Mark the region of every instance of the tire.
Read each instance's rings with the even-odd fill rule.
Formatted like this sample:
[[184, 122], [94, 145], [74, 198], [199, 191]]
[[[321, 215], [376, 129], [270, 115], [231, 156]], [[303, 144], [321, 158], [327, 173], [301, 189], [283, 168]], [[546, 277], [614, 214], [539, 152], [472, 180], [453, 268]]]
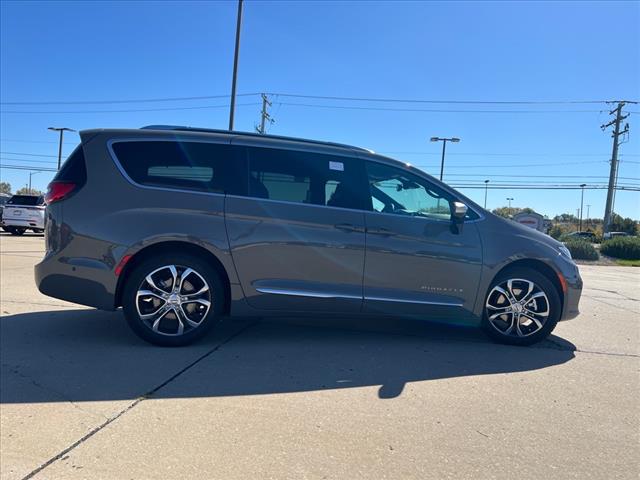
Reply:
[[[186, 254], [169, 254], [146, 259], [127, 276], [123, 292], [123, 310], [128, 324], [139, 337], [152, 344], [163, 346], [181, 346], [189, 344], [203, 337], [218, 320], [224, 311], [225, 285], [219, 273], [208, 263], [194, 256]], [[150, 315], [146, 319], [140, 315]]]
[[11, 227], [11, 229], [9, 230], [12, 235], [20, 236], [24, 234], [26, 232], [26, 228], [22, 227]]
[[[549, 279], [535, 270], [527, 268], [513, 268], [499, 274], [492, 283], [486, 295], [483, 309], [482, 328], [491, 339], [499, 343], [513, 345], [526, 346], [534, 344], [543, 340], [549, 336], [556, 326], [561, 314], [561, 300], [557, 289]], [[528, 290], [530, 285], [534, 285], [532, 290]]]
[[44, 234], [44, 229], [34, 229], [36, 228], [32, 229], [33, 232], [37, 234]]

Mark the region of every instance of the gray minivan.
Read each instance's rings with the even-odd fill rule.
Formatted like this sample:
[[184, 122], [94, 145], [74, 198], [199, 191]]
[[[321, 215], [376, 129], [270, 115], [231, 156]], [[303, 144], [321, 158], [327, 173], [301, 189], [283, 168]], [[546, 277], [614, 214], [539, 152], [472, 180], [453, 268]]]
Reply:
[[183, 345], [198, 339], [223, 316], [342, 315], [410, 316], [479, 324], [494, 341], [525, 346], [547, 338], [559, 320], [576, 317], [583, 282], [567, 248], [547, 235], [491, 214], [461, 194], [418, 169], [364, 149], [333, 143], [236, 132], [152, 125], [141, 129], [96, 129], [81, 132], [81, 142], [52, 181], [47, 191], [46, 255], [35, 268], [36, 283], [42, 294], [110, 311], [122, 307], [129, 325], [141, 338], [158, 345]]

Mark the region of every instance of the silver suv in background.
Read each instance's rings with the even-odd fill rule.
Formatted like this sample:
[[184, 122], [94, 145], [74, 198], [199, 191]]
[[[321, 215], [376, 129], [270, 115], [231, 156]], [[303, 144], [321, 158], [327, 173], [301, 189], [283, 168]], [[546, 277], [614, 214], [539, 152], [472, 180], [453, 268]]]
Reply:
[[44, 233], [45, 209], [44, 199], [42, 195], [13, 195], [2, 208], [2, 214], [0, 218], [0, 225], [3, 230], [15, 235], [23, 235], [29, 229], [36, 233]]
[[548, 337], [558, 321], [576, 317], [583, 282], [567, 248], [549, 236], [491, 214], [461, 194], [418, 169], [360, 148], [326, 142], [184, 127], [154, 126], [136, 130], [90, 130], [81, 132], [81, 142], [49, 186], [47, 194], [46, 255], [35, 268], [36, 283], [43, 294], [111, 311], [122, 306], [128, 324], [141, 338], [159, 345], [183, 345], [198, 339], [224, 315], [318, 315], [410, 316], [479, 324], [492, 339], [508, 344], [529, 345]]

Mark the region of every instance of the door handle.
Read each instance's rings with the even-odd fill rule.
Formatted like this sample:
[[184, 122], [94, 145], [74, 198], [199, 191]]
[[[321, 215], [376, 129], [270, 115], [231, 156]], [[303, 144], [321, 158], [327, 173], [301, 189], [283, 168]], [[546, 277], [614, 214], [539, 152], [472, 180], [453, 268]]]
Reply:
[[366, 232], [370, 234], [378, 235], [383, 236], [393, 236], [398, 234], [394, 232], [393, 231], [386, 228], [381, 227], [377, 228], [373, 228], [367, 227]]
[[334, 225], [335, 228], [342, 231], [347, 232], [363, 232], [364, 228], [352, 224], [344, 223], [340, 223], [342, 224], [338, 224]]

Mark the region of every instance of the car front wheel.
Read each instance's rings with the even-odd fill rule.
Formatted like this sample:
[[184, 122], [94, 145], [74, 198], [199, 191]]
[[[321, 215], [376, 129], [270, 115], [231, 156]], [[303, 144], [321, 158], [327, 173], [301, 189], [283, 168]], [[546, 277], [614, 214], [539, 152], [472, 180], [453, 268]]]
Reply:
[[127, 279], [123, 293], [123, 309], [128, 323], [135, 333], [147, 342], [164, 346], [179, 346], [191, 343], [202, 337], [216, 322], [224, 310], [224, 285], [217, 271], [208, 263], [190, 255], [175, 254], [152, 258], [144, 261], [133, 270]]
[[547, 277], [532, 269], [512, 269], [501, 274], [494, 280], [486, 296], [482, 324], [485, 331], [492, 339], [500, 343], [515, 345], [530, 345], [538, 342], [548, 337], [556, 326], [561, 314], [561, 301], [557, 289]]

